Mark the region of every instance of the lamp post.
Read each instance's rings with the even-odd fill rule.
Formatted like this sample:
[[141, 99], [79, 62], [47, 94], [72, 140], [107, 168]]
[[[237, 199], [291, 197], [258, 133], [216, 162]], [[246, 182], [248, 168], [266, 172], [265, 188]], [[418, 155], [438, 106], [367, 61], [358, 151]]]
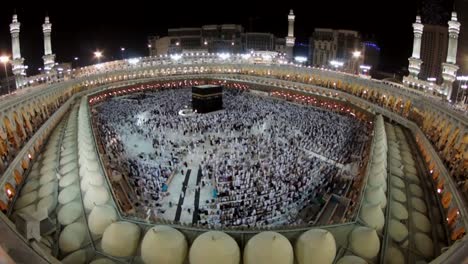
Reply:
[[95, 50], [94, 55], [97, 59], [98, 61], [98, 63], [100, 63], [100, 59], [102, 56], [102, 52], [100, 51], [96, 51]]
[[[458, 76], [457, 79], [459, 82], [459, 86], [457, 90], [456, 98], [455, 99], [455, 103], [458, 103], [458, 97], [460, 89], [462, 89], [464, 90], [467, 89], [467, 85], [466, 84], [468, 80], [468, 76]], [[462, 81], [464, 81], [464, 83], [462, 86]], [[462, 96], [463, 96], [464, 92], [463, 90]]]
[[123, 47], [121, 47], [121, 55], [122, 59], [121, 57], [122, 61], [124, 58], [124, 53], [126, 49]]
[[4, 64], [5, 76], [6, 76], [7, 88], [8, 94], [10, 94], [10, 86], [8, 78], [7, 65], [7, 64], [9, 61], [9, 56], [0, 56], [0, 62]]
[[358, 61], [361, 56], [361, 51], [357, 51], [357, 50], [353, 52], [352, 51], [352, 55], [354, 59], [353, 68], [353, 73], [356, 74], [357, 72], [357, 67]]

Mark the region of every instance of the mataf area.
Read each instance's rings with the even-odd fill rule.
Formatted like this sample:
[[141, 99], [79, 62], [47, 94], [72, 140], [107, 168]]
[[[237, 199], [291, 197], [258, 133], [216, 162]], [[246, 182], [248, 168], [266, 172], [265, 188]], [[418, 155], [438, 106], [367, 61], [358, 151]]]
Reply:
[[190, 105], [190, 89], [166, 89], [163, 90], [113, 98], [94, 106], [96, 126], [113, 174], [121, 173], [133, 190], [137, 211], [144, 213], [149, 212], [149, 217], [220, 227], [225, 226], [259, 227], [316, 222], [316, 218], [328, 197], [334, 193], [338, 196], [346, 196], [357, 175], [359, 164], [368, 141], [372, 124], [360, 121], [350, 115], [344, 115], [307, 106], [307, 103], [295, 104], [279, 99], [273, 99], [253, 94], [246, 90], [224, 89], [224, 110], [206, 114], [181, 115], [180, 111]]

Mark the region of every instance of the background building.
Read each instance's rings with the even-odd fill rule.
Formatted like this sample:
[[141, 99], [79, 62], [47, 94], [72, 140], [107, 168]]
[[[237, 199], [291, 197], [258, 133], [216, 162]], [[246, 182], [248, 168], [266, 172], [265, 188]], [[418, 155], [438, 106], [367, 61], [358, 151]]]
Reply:
[[381, 49], [375, 41], [365, 41], [363, 42], [362, 43], [363, 63], [364, 64], [370, 66], [374, 69], [374, 70], [378, 68], [380, 60], [380, 53]]
[[316, 28], [312, 36], [309, 40], [309, 60], [311, 65], [321, 67], [330, 67], [330, 61], [338, 61], [343, 63], [342, 69], [351, 72], [356, 72], [356, 71], [360, 65], [365, 64], [374, 68], [378, 66], [380, 54], [380, 49], [376, 42], [372, 41], [363, 41], [360, 33], [356, 31], [339, 29], [339, 30], [324, 28]]
[[425, 24], [424, 26], [421, 44], [421, 59], [423, 62], [421, 67], [421, 71], [418, 77], [422, 80], [426, 80], [429, 78], [436, 78], [436, 83], [441, 84], [442, 82], [442, 63], [444, 62], [447, 55], [448, 34], [448, 30], [447, 26]]
[[274, 51], [275, 49], [275, 37], [273, 34], [269, 33], [262, 33], [248, 32], [243, 35], [243, 47], [244, 51]]
[[458, 44], [457, 63], [460, 68], [458, 72], [460, 76], [461, 75], [468, 75], [468, 0], [455, 0], [455, 10], [459, 12], [457, 13], [458, 17], [458, 20], [461, 24], [460, 32], [458, 40]]

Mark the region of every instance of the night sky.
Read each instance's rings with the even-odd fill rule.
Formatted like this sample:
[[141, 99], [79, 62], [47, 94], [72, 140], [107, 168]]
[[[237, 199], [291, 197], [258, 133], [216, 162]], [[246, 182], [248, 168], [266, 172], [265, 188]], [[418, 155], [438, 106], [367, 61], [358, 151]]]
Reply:
[[[407, 66], [412, 46], [412, 24], [418, 9], [422, 9], [419, 0], [374, 1], [362, 0], [359, 1], [309, 1], [305, 2], [283, 1], [286, 5], [280, 5], [275, 1], [220, 1], [213, 2], [200, 1], [190, 4], [184, 4], [180, 1], [153, 1], [149, 2], [127, 1], [114, 1], [110, 4], [82, 1], [63, 1], [47, 5], [22, 5], [15, 0], [16, 7], [3, 2], [0, 11], [0, 53], [11, 53], [11, 40], [9, 32], [9, 25], [15, 8], [22, 24], [20, 36], [22, 56], [29, 67], [28, 74], [33, 74], [37, 68], [42, 66], [43, 46], [42, 25], [46, 12], [50, 17], [52, 24], [52, 48], [58, 62], [70, 62], [76, 55], [79, 59], [79, 66], [93, 63], [92, 52], [98, 49], [103, 50], [106, 60], [120, 59], [121, 55], [120, 47], [126, 47], [125, 57], [148, 55], [147, 40], [148, 35], [166, 35], [169, 27], [195, 27], [207, 24], [242, 24], [247, 31], [270, 32], [278, 36], [285, 36], [287, 32], [287, 15], [291, 7], [296, 15], [295, 31], [297, 42], [306, 45], [315, 27], [357, 30], [368, 36], [374, 35], [381, 49], [381, 69], [394, 72]], [[430, 1], [450, 6], [447, 1], [439, 0]]]

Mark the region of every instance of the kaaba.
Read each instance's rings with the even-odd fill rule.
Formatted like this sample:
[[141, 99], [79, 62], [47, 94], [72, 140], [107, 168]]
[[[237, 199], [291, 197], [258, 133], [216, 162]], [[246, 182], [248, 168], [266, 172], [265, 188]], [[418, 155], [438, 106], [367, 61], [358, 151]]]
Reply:
[[202, 85], [198, 86], [192, 86], [192, 110], [198, 113], [207, 113], [215, 111], [222, 110], [223, 108], [223, 93], [222, 86], [218, 85]]

